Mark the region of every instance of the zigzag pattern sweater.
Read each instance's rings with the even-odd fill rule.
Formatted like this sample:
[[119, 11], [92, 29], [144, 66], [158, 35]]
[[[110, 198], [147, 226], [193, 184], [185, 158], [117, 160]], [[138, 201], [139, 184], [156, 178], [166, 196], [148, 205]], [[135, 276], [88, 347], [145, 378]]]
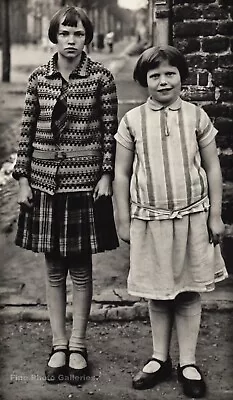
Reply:
[[[112, 74], [102, 64], [92, 61], [83, 51], [80, 64], [70, 75], [67, 94], [67, 110], [68, 128], [56, 144], [51, 128], [53, 108], [61, 94], [62, 86], [62, 78], [56, 67], [57, 53], [52, 57], [47, 64], [41, 66], [34, 70], [29, 78], [26, 92], [25, 105], [22, 119], [21, 132], [17, 156], [17, 160], [12, 176], [17, 180], [21, 177], [27, 177], [32, 188], [38, 189], [52, 195], [57, 192], [71, 192], [92, 190], [104, 172], [113, 174], [115, 150], [115, 142], [114, 135], [117, 130], [117, 99], [115, 83]], [[93, 155], [78, 157], [67, 158], [63, 160], [48, 160], [36, 159], [32, 155], [34, 149], [49, 151], [56, 151], [58, 148], [63, 151], [74, 151], [81, 149], [100, 150], [100, 156]]]

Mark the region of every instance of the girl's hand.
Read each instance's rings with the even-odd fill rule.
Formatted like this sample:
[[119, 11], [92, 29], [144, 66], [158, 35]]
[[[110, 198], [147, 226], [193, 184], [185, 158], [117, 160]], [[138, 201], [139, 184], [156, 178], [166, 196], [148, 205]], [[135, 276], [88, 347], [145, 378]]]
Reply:
[[31, 188], [27, 181], [22, 183], [20, 183], [20, 185], [18, 197], [18, 204], [31, 208], [33, 204], [33, 196]]
[[94, 201], [98, 200], [101, 196], [112, 196], [112, 182], [111, 175], [109, 174], [103, 174], [101, 178], [98, 182], [94, 190], [93, 195]]
[[130, 222], [127, 222], [123, 223], [119, 223], [118, 230], [119, 237], [125, 242], [129, 244], [130, 242]]
[[214, 246], [215, 246], [220, 243], [224, 235], [225, 227], [225, 226], [221, 218], [217, 217], [209, 216], [208, 221], [209, 240], [209, 242], [214, 244]]

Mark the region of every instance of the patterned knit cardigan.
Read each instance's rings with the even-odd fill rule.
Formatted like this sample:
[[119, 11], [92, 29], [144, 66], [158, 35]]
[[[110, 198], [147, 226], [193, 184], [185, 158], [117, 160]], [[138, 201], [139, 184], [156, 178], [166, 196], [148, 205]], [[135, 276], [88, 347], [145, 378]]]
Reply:
[[[23, 115], [17, 160], [12, 176], [17, 180], [21, 177], [27, 177], [32, 188], [38, 189], [52, 195], [56, 192], [71, 192], [92, 190], [103, 173], [113, 174], [115, 149], [115, 142], [114, 135], [117, 130], [117, 100], [116, 89], [112, 74], [102, 64], [92, 61], [83, 51], [80, 65], [71, 73], [68, 85], [67, 100], [67, 109], [68, 129], [61, 136], [58, 143], [56, 143], [51, 128], [53, 109], [61, 93], [62, 83], [62, 78], [56, 67], [57, 53], [52, 57], [48, 63], [39, 67], [33, 71], [29, 78]], [[94, 150], [99, 150], [101, 154], [91, 154], [79, 157], [67, 158], [63, 160], [47, 160], [35, 158], [32, 155], [34, 149], [49, 151], [61, 150], [67, 152], [79, 149]]]

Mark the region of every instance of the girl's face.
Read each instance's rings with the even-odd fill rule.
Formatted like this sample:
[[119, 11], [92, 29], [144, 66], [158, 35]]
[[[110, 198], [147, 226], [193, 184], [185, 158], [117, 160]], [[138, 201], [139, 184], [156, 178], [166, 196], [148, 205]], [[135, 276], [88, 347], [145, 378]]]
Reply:
[[170, 65], [165, 59], [158, 67], [149, 70], [147, 74], [148, 91], [153, 100], [157, 101], [165, 106], [171, 104], [179, 97], [181, 89], [181, 79], [179, 71], [176, 67]]
[[85, 44], [85, 29], [80, 19], [77, 23], [77, 27], [74, 27], [62, 25], [62, 20], [59, 26], [57, 37], [57, 49], [60, 54], [64, 57], [68, 59], [74, 59], [79, 56], [82, 52]]

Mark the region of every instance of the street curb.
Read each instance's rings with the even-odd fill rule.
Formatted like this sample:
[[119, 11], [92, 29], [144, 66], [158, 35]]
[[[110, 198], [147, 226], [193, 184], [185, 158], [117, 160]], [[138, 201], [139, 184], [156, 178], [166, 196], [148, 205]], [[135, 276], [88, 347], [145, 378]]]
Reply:
[[[146, 320], [149, 318], [147, 302], [142, 300], [141, 302], [136, 302], [131, 305], [92, 303], [92, 306], [89, 320], [93, 322], [125, 321]], [[17, 306], [5, 306], [0, 311], [0, 320], [4, 322], [14, 322], [19, 321], [30, 322], [49, 321], [48, 312], [46, 306], [24, 306], [21, 305]], [[202, 301], [202, 310], [208, 312], [214, 312], [218, 311], [231, 312], [233, 311], [233, 301], [220, 300]], [[72, 320], [72, 307], [69, 303], [67, 306], [67, 312], [66, 317], [68, 322]]]

